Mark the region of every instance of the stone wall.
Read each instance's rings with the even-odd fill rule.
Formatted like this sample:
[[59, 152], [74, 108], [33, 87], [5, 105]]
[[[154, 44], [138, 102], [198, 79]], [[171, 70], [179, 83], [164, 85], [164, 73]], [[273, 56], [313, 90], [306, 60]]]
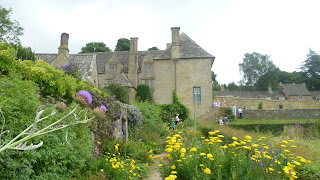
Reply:
[[320, 102], [315, 100], [311, 100], [307, 101], [307, 100], [302, 101], [286, 100], [267, 100], [263, 98], [248, 98], [228, 97], [220, 97], [216, 96], [216, 100], [222, 101], [224, 98], [227, 102], [227, 107], [232, 107], [235, 103], [237, 108], [239, 107], [243, 108], [245, 105], [249, 110], [252, 106], [253, 109], [258, 109], [258, 106], [261, 101], [263, 105], [263, 109], [279, 109], [279, 104], [281, 103], [282, 104], [284, 109], [320, 109]]
[[265, 120], [272, 119], [320, 119], [320, 109], [292, 109], [272, 110], [267, 110], [261, 109], [263, 110], [243, 110], [243, 118], [246, 119], [267, 119]]

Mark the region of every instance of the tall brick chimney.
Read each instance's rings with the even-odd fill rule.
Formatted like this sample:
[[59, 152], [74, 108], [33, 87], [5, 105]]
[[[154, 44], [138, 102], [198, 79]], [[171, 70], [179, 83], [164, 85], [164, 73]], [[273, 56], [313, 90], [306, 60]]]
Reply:
[[136, 37], [132, 37], [130, 43], [130, 51], [128, 69], [128, 77], [132, 84], [136, 87], [137, 87], [138, 81], [138, 72], [137, 74], [138, 68], [138, 38]]
[[63, 53], [65, 54], [68, 59], [69, 57], [69, 51], [68, 46], [69, 34], [65, 33], [62, 33], [61, 36], [60, 47], [58, 48], [59, 50], [58, 49], [58, 54]]
[[172, 34], [172, 44], [171, 55], [171, 59], [180, 59], [181, 55], [180, 50], [180, 32], [179, 34], [180, 27], [173, 27], [171, 28]]

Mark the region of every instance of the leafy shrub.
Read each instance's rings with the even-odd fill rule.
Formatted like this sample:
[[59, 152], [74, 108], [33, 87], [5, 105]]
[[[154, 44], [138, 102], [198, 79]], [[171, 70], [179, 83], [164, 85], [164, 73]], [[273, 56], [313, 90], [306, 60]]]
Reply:
[[162, 113], [162, 120], [163, 118], [166, 122], [167, 121], [171, 122], [171, 118], [177, 114], [179, 114], [179, 118], [182, 120], [186, 120], [189, 116], [189, 109], [183, 104], [178, 100], [178, 97], [176, 93], [176, 90], [174, 90], [173, 93], [173, 103], [171, 104], [166, 104], [158, 105], [161, 107]]
[[258, 106], [258, 109], [263, 109], [263, 105], [261, 101]]
[[230, 120], [234, 120], [235, 118], [235, 117], [232, 112], [232, 107], [225, 107], [224, 110], [225, 115], [227, 115], [227, 118]]
[[149, 86], [144, 84], [139, 84], [137, 87], [137, 93], [135, 97], [137, 101], [147, 101], [151, 102], [152, 100], [152, 98]]
[[128, 104], [129, 102], [129, 88], [121, 85], [119, 84], [114, 83], [110, 83], [105, 86], [103, 90], [109, 94], [113, 96], [115, 96], [115, 98], [121, 102]]
[[14, 71], [17, 63], [15, 60], [15, 56], [16, 52], [12, 47], [10, 44], [6, 43], [0, 42], [0, 74], [6, 75], [7, 74], [10, 72]]
[[58, 69], [65, 71], [65, 73], [73, 77], [78, 81], [82, 80], [82, 75], [81, 75], [79, 66], [76, 64], [72, 64], [74, 63], [69, 62], [69, 64], [64, 66], [62, 66]]

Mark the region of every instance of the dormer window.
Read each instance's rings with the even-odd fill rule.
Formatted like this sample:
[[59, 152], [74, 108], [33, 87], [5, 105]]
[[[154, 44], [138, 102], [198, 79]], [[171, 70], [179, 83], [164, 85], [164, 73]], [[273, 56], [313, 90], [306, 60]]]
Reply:
[[149, 64], [145, 64], [145, 69], [152, 69], [153, 67], [151, 63], [147, 63]]
[[116, 63], [114, 64], [110, 64], [110, 69], [113, 70], [117, 69], [117, 64]]

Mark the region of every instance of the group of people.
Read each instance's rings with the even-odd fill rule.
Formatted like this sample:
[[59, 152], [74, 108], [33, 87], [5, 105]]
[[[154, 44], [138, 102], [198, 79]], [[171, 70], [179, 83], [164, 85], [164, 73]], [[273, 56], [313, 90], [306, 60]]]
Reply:
[[171, 120], [170, 128], [172, 128], [174, 130], [176, 127], [179, 121], [179, 114], [177, 114], [177, 115], [172, 117], [172, 122]]
[[219, 120], [219, 125], [224, 125], [224, 123], [227, 127], [229, 124], [229, 120], [225, 114], [224, 120], [223, 118], [223, 121], [221, 116]]
[[[239, 115], [238, 119], [242, 119], [242, 110], [240, 106], [238, 109], [237, 111], [236, 106], [235, 103], [232, 108], [232, 113], [236, 118], [237, 114], [237, 112], [238, 110]], [[246, 109], [246, 106], [244, 106], [244, 109]]]
[[227, 103], [225, 99], [223, 99], [221, 103], [218, 99], [217, 101], [214, 100], [212, 107], [226, 107], [226, 103]]

